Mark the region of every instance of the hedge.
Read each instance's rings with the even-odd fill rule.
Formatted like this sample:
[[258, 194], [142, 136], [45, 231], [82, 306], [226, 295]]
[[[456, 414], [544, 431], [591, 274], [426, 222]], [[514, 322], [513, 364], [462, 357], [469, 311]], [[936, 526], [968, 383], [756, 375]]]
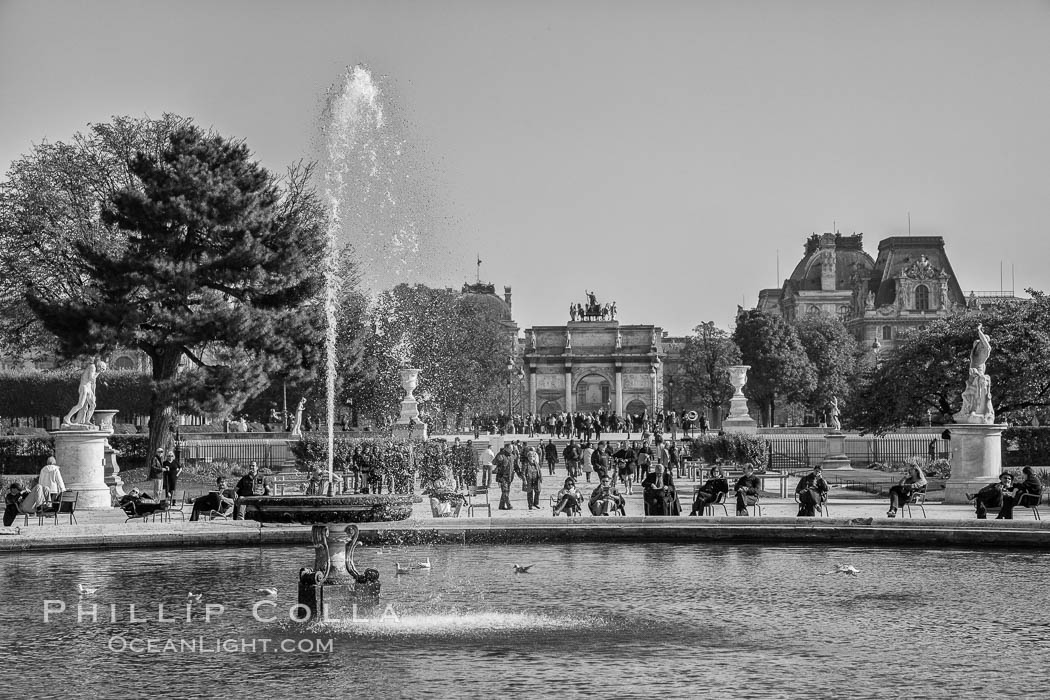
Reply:
[[[337, 437], [334, 442], [333, 470], [338, 471], [350, 471], [354, 469], [354, 456], [357, 452], [357, 464], [380, 478], [390, 477], [396, 492], [407, 492], [412, 490], [417, 469], [412, 452], [422, 444], [391, 440], [387, 438], [359, 438]], [[299, 471], [326, 471], [328, 467], [328, 439], [325, 433], [309, 433], [292, 445], [292, 452], [296, 458]]]
[[1003, 433], [1003, 446], [1002, 455], [1004, 467], [1020, 467], [1032, 465], [1050, 465], [1050, 427], [1039, 427], [1024, 426], [1007, 428]]
[[[64, 416], [78, 401], [79, 381], [82, 368], [67, 368], [59, 370], [37, 371], [12, 371], [0, 372], [0, 415], [21, 417], [38, 416]], [[114, 371], [110, 370], [99, 376], [97, 391], [99, 409], [118, 409], [118, 415], [131, 416], [148, 414], [151, 394], [151, 378], [149, 374], [135, 371]]]
[[689, 442], [692, 459], [702, 459], [706, 462], [713, 463], [717, 460], [742, 464], [763, 465], [767, 452], [767, 442], [762, 436], [742, 433], [731, 433], [719, 434], [709, 433], [703, 436], [694, 438]]
[[0, 474], [18, 474], [37, 473], [44, 465], [48, 456], [53, 455], [53, 439], [49, 436], [45, 437], [29, 436], [0, 436]]

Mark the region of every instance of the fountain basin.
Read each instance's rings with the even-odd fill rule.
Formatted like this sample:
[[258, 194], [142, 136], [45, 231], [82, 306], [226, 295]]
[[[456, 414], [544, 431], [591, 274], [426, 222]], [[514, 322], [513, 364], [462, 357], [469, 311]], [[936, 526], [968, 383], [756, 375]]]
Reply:
[[401, 521], [411, 517], [413, 505], [422, 502], [421, 496], [410, 494], [383, 494], [316, 496], [295, 495], [281, 496], [254, 496], [242, 498], [239, 502], [245, 506], [245, 518], [259, 522], [274, 523], [315, 524]]

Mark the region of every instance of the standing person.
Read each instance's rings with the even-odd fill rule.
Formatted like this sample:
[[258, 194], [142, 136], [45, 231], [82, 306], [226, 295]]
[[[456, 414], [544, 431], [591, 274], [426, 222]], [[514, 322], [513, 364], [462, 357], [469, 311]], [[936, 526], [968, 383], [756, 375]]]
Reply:
[[481, 476], [481, 486], [486, 488], [490, 486], [492, 475], [494, 468], [495, 455], [490, 442], [482, 453], [480, 458]]
[[248, 472], [243, 475], [237, 483], [235, 488], [236, 500], [236, 506], [234, 512], [234, 520], [240, 520], [244, 519], [246, 505], [241, 502], [241, 499], [257, 495], [269, 495], [269, 488], [265, 481], [265, 479], [258, 474], [258, 466], [256, 462], [252, 461], [249, 466]]
[[705, 437], [707, 433], [709, 427], [708, 422], [706, 416], [702, 413], [699, 417], [699, 428], [701, 435], [701, 437]]
[[163, 464], [164, 470], [164, 488], [165, 496], [169, 501], [174, 502], [177, 485], [177, 480], [182, 469], [177, 455], [177, 451], [167, 451]]
[[637, 469], [637, 456], [636, 447], [633, 442], [630, 446], [624, 448], [623, 460], [619, 474], [628, 495], [633, 495], [633, 484]]
[[580, 448], [576, 445], [575, 440], [570, 438], [569, 443], [563, 450], [563, 458], [565, 459], [568, 475], [574, 478], [578, 478], [580, 474], [579, 466], [579, 462], [582, 454]]
[[735, 485], [736, 503], [736, 516], [748, 516], [747, 506], [754, 505], [758, 502], [759, 494], [760, 481], [758, 477], [754, 475], [754, 469], [753, 465], [749, 464], [744, 466], [744, 473], [737, 481]]
[[542, 470], [540, 467], [540, 460], [538, 452], [530, 446], [526, 451], [522, 466], [522, 478], [524, 483], [523, 488], [526, 493], [529, 510], [536, 509], [540, 509], [539, 499], [540, 497], [540, 489], [542, 482]]
[[514, 475], [514, 469], [511, 454], [506, 443], [495, 457], [494, 462], [495, 476], [501, 490], [501, 497], [499, 503], [498, 509], [503, 510], [513, 509], [510, 500], [510, 490]]
[[151, 458], [148, 479], [154, 482], [154, 493], [158, 501], [164, 497], [164, 490], [166, 469], [164, 465], [165, 452], [163, 448], [157, 448], [154, 455]]
[[814, 467], [812, 471], [800, 479], [795, 491], [800, 505], [798, 513], [798, 517], [815, 517], [815, 510], [825, 499], [829, 488], [822, 476], [822, 469], [819, 465]]
[[590, 482], [592, 473], [594, 469], [591, 459], [593, 452], [594, 451], [589, 442], [585, 442], [583, 446], [582, 455], [580, 460], [582, 469], [585, 475], [586, 481]]
[[[610, 476], [610, 464], [605, 441], [600, 441], [591, 455], [591, 465], [596, 474], [599, 481], [607, 476]], [[615, 476], [611, 477], [615, 480]]]
[[549, 475], [555, 475], [555, 466], [558, 460], [558, 452], [557, 448], [554, 444], [553, 439], [549, 439], [548, 443], [544, 449], [544, 455], [548, 465]]
[[39, 477], [39, 483], [49, 494], [60, 494], [66, 490], [64, 482], [59, 467], [56, 462], [55, 457], [48, 457], [46, 465], [42, 468]]
[[887, 513], [887, 517], [894, 518], [901, 503], [906, 503], [910, 500], [912, 493], [927, 486], [927, 481], [921, 469], [916, 465], [911, 465], [906, 475], [900, 479], [896, 485], [890, 489], [890, 507]]

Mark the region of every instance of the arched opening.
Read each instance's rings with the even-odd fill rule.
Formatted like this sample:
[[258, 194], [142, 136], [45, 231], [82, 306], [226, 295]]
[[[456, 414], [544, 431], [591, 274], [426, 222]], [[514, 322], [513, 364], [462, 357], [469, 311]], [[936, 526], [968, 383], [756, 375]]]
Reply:
[[930, 308], [930, 293], [928, 288], [924, 285], [918, 285], [915, 289], [915, 309], [921, 311], [928, 311]]
[[624, 410], [626, 415], [633, 416], [637, 415], [640, 416], [645, 414], [647, 410], [647, 404], [643, 401], [639, 399], [632, 400], [626, 405]]
[[820, 307], [816, 305], [810, 305], [807, 310], [807, 315], [813, 316], [821, 313]]
[[114, 362], [112, 367], [116, 370], [134, 370], [135, 366], [134, 362], [130, 357], [124, 356], [119, 356]]
[[882, 340], [892, 340], [892, 326], [886, 325], [882, 327]]
[[562, 407], [559, 401], [553, 400], [548, 400], [541, 405], [539, 411], [540, 415], [545, 416], [552, 414], [557, 414], [563, 411]]
[[612, 410], [611, 403], [611, 384], [602, 375], [592, 374], [582, 377], [576, 385], [575, 410], [585, 412], [597, 411], [604, 408], [608, 411]]

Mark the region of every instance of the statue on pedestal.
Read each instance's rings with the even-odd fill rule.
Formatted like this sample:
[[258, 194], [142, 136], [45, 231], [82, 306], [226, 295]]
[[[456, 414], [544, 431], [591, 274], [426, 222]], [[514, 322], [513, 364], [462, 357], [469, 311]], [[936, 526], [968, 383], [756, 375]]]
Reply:
[[830, 428], [836, 431], [841, 431], [840, 412], [837, 397], [833, 396], [829, 405], [828, 414], [828, 424]]
[[978, 339], [974, 341], [971, 351], [967, 384], [962, 394], [962, 409], [954, 416], [956, 423], [976, 423], [993, 424], [995, 419], [990, 392], [991, 379], [985, 372], [987, 359], [990, 355], [991, 347], [989, 338], [983, 331], [982, 325], [978, 324], [977, 329]]
[[303, 414], [306, 406], [306, 396], [302, 397], [297, 407], [294, 422], [291, 431], [291, 435], [294, 436], [301, 437], [302, 435]]
[[95, 357], [85, 366], [80, 379], [78, 402], [63, 419], [62, 423], [63, 427], [89, 427], [93, 429], [98, 429], [90, 421], [96, 407], [96, 386], [99, 375], [107, 369], [107, 363]]

